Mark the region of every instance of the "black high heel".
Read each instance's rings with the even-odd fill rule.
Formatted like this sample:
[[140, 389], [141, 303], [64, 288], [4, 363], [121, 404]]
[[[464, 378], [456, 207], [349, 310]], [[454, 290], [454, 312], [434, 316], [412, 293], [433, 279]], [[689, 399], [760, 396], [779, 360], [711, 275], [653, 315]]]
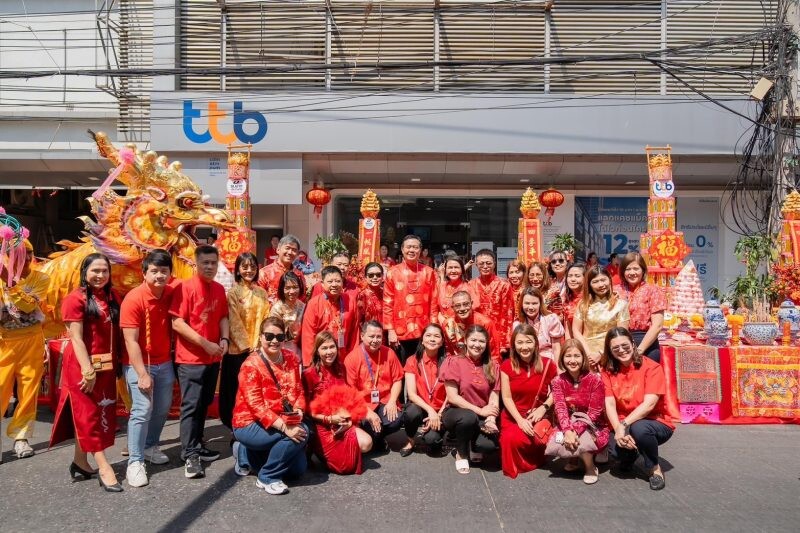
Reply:
[[103, 490], [107, 492], [118, 493], [123, 491], [123, 488], [119, 482], [118, 482], [113, 485], [106, 485], [98, 473], [98, 478], [99, 484], [103, 489]]
[[96, 472], [87, 471], [78, 466], [75, 462], [72, 462], [69, 467], [70, 476], [74, 481], [82, 477], [84, 481], [92, 478]]

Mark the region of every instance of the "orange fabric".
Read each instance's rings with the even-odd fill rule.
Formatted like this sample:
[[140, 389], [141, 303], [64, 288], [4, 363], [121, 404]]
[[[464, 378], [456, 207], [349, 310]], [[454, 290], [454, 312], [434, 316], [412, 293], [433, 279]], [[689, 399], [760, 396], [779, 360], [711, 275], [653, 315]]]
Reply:
[[[270, 304], [274, 304], [278, 299], [278, 287], [281, 277], [290, 270], [294, 272], [303, 283], [304, 281], [304, 274], [298, 268], [286, 269], [279, 261], [275, 261], [260, 269], [259, 274], [258, 283], [267, 293]], [[301, 289], [300, 299], [305, 302], [305, 295]]]
[[242, 365], [239, 375], [239, 387], [232, 416], [232, 428], [243, 428], [257, 421], [267, 430], [284, 411], [282, 401], [283, 395], [294, 409], [306, 410], [306, 403], [301, 378], [299, 360], [290, 350], [282, 350], [283, 364], [269, 362], [280, 386], [280, 391], [258, 352], [252, 352]]
[[472, 302], [472, 306], [473, 310], [478, 308], [480, 304], [480, 300], [477, 294], [467, 281], [459, 281], [454, 284], [449, 281], [439, 283], [438, 299], [439, 305], [439, 314], [440, 320], [444, 320], [441, 317], [451, 311], [452, 305], [452, 298], [455, 293], [461, 291], [469, 292]]
[[[172, 331], [170, 309], [174, 288], [169, 286], [165, 287], [160, 298], [156, 298], [146, 283], [142, 283], [139, 287], [132, 289], [125, 297], [121, 305], [120, 318], [120, 328], [138, 328], [139, 332], [138, 343], [140, 347], [144, 363], [152, 365], [159, 365], [171, 360], [170, 349]], [[122, 361], [124, 365], [130, 364], [127, 350], [123, 350]]]
[[383, 325], [387, 331], [394, 330], [399, 340], [419, 339], [426, 325], [435, 321], [438, 313], [438, 304], [439, 298], [436, 272], [431, 268], [418, 263], [411, 267], [405, 261], [388, 269], [384, 285], [383, 312]]
[[470, 281], [470, 286], [480, 299], [479, 311], [493, 322], [499, 338], [499, 345], [501, 349], [507, 349], [510, 345], [511, 328], [514, 317], [514, 291], [509, 282], [494, 275], [490, 282], [486, 283], [479, 277]]
[[[374, 354], [369, 354], [361, 343], [345, 357], [345, 366], [347, 383], [362, 392], [364, 399], [373, 409], [378, 404], [371, 402], [371, 392], [375, 387], [379, 391], [380, 403], [386, 404], [390, 396], [391, 388], [394, 383], [403, 380], [403, 369], [394, 351], [384, 345]], [[365, 352], [369, 357], [372, 369], [372, 375], [370, 374], [369, 367], [365, 359]], [[378, 383], [373, 382], [373, 376]]]
[[[444, 382], [438, 379], [439, 368], [437, 360], [422, 356], [422, 362], [419, 364], [417, 356], [412, 356], [407, 359], [404, 369], [405, 373], [414, 375], [417, 394], [427, 403], [436, 410], [439, 411], [443, 405], [446, 399], [446, 393]], [[421, 374], [422, 370], [426, 375]], [[428, 385], [433, 389], [429, 390]]]
[[[340, 328], [344, 336], [344, 346], [339, 346], [339, 353], [342, 358], [353, 349], [359, 340], [358, 323], [358, 314], [355, 298], [347, 294], [340, 295], [341, 306], [328, 300], [327, 296], [324, 294], [312, 297], [306, 306], [303, 315], [301, 333], [301, 342], [304, 367], [310, 366], [313, 356], [314, 340], [317, 334], [322, 331], [330, 331], [338, 343]], [[345, 313], [341, 313], [343, 307]]]
[[656, 405], [646, 418], [659, 421], [671, 428], [675, 429], [672, 419], [667, 413], [665, 404], [666, 384], [664, 372], [659, 364], [644, 356], [641, 367], [637, 369], [632, 364], [627, 367], [622, 367], [616, 375], [604, 369], [602, 373], [606, 396], [615, 398], [619, 420], [623, 419], [636, 409], [644, 400], [645, 394], [656, 394], [660, 396]]
[[[226, 295], [223, 286], [215, 281], [207, 282], [196, 275], [192, 278], [184, 281], [173, 294], [170, 310], [171, 316], [182, 318], [192, 329], [210, 342], [218, 343], [221, 338], [220, 321], [229, 314]], [[219, 361], [221, 357], [208, 355], [203, 348], [188, 341], [177, 334], [175, 357], [175, 362], [185, 364], [212, 364]]]

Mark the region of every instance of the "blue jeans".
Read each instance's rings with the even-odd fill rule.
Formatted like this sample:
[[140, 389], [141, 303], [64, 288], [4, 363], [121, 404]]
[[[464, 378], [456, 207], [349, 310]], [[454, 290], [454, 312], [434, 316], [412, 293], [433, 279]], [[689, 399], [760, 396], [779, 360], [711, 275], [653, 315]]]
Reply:
[[130, 365], [124, 366], [124, 374], [131, 395], [132, 403], [128, 426], [128, 434], [129, 464], [138, 461], [144, 462], [144, 450], [158, 444], [160, 440], [162, 430], [166, 421], [172, 401], [175, 376], [173, 363], [170, 361], [159, 365], [146, 366], [153, 382], [153, 387], [150, 394], [145, 394], [138, 388], [138, 376], [134, 368]]
[[[259, 469], [258, 478], [261, 482], [266, 484], [281, 481], [285, 478], [292, 478], [301, 476], [307, 468], [307, 460], [305, 450], [307, 442], [307, 436], [301, 443], [296, 443], [279, 431], [272, 428], [265, 429], [256, 421], [243, 428], [234, 428], [233, 435], [240, 444], [239, 455], [236, 459], [242, 468]], [[308, 435], [309, 431], [306, 423], [300, 424]]]

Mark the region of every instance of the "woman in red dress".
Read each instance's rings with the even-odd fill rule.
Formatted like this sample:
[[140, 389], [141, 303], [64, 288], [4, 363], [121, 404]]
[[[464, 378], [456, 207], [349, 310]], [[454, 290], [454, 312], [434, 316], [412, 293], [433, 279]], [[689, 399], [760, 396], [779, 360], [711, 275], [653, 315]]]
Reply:
[[311, 416], [315, 423], [316, 429], [312, 436], [311, 447], [312, 452], [325, 462], [331, 471], [340, 475], [351, 474], [361, 474], [363, 470], [362, 454], [371, 451], [372, 441], [369, 435], [361, 429], [353, 426], [352, 420], [345, 411], [329, 415], [317, 411], [312, 404], [315, 399], [334, 386], [346, 386], [344, 366], [339, 361], [336, 339], [329, 331], [322, 331], [315, 337], [312, 364], [304, 370], [302, 378]]
[[544, 418], [553, 402], [550, 392], [550, 383], [557, 374], [556, 364], [551, 359], [539, 357], [537, 334], [533, 327], [523, 323], [514, 330], [511, 340], [510, 358], [504, 361], [500, 367], [500, 379], [501, 395], [504, 407], [500, 416], [500, 437], [501, 463], [504, 475], [515, 479], [519, 474], [534, 470], [545, 463], [546, 435], [537, 435], [534, 429], [535, 424]]
[[[559, 366], [567, 370], [552, 381], [554, 405], [558, 426], [564, 435], [563, 445], [574, 453], [578, 446], [580, 436], [589, 429], [585, 422], [571, 420], [572, 414], [578, 412], [588, 415], [596, 429], [591, 432], [598, 450], [593, 453], [582, 453], [579, 459], [583, 461], [585, 472], [583, 480], [585, 484], [595, 484], [598, 479], [598, 471], [595, 465], [595, 455], [605, 455], [610, 434], [604, 414], [605, 388], [600, 374], [591, 372], [588, 359], [581, 343], [574, 338], [566, 341], [559, 359]], [[573, 471], [579, 468], [577, 461], [570, 461], [565, 468], [566, 471]]]
[[452, 257], [445, 260], [443, 264], [444, 279], [440, 279], [439, 294], [439, 323], [443, 323], [449, 317], [453, 315], [452, 306], [452, 298], [455, 293], [461, 291], [467, 291], [472, 297], [473, 309], [477, 308], [480, 303], [480, 299], [472, 289], [465, 276], [465, 266], [461, 259], [456, 257]]
[[572, 324], [576, 310], [582, 299], [585, 274], [585, 265], [582, 263], [576, 263], [569, 266], [567, 270], [566, 281], [566, 300], [564, 306], [564, 326], [567, 340], [572, 338]]
[[[103, 451], [114, 444], [116, 427], [116, 383], [117, 355], [120, 345], [118, 330], [120, 300], [111, 287], [111, 266], [107, 257], [97, 252], [85, 257], [80, 270], [80, 287], [66, 297], [62, 305], [62, 319], [66, 323], [70, 340], [63, 354], [61, 377], [61, 392], [50, 441], [51, 446], [74, 437], [76, 441], [73, 460], [69, 469], [72, 479], [89, 479], [99, 472], [99, 485], [108, 492], [119, 492], [123, 490]], [[98, 466], [98, 472], [92, 468], [87, 459], [87, 453], [92, 453]], [[93, 363], [92, 357], [105, 354], [106, 364]]]
[[523, 261], [517, 260], [511, 260], [507, 267], [506, 276], [514, 291], [514, 305], [515, 309], [519, 302], [522, 292], [527, 286], [527, 269]]
[[358, 321], [359, 328], [366, 322], [373, 320], [382, 321], [383, 305], [383, 294], [384, 270], [381, 264], [376, 262], [369, 262], [364, 269], [364, 273], [366, 281], [366, 286], [359, 290], [357, 297]]

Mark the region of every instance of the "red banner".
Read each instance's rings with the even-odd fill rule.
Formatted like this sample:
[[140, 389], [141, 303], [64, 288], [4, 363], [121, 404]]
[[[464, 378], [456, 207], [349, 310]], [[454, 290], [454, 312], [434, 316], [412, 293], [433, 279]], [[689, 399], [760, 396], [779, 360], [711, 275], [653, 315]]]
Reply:
[[800, 260], [800, 220], [790, 220], [786, 223], [789, 230], [789, 236], [791, 241], [793, 258], [796, 265]]
[[518, 228], [518, 258], [528, 265], [535, 261], [541, 261], [542, 253], [542, 243], [541, 222], [537, 219], [528, 219], [520, 218]]
[[255, 250], [255, 240], [256, 236], [254, 231], [242, 228], [233, 231], [223, 230], [219, 232], [217, 240], [215, 244], [219, 251], [221, 260], [229, 270], [233, 271], [236, 259], [241, 253], [251, 252]]
[[374, 261], [379, 261], [380, 237], [380, 219], [368, 217], [359, 220], [359, 244], [358, 257], [362, 266]]
[[691, 250], [684, 242], [682, 233], [678, 233], [668, 230], [662, 233], [655, 238], [647, 251], [650, 257], [662, 267], [669, 269], [678, 267], [683, 259]]

